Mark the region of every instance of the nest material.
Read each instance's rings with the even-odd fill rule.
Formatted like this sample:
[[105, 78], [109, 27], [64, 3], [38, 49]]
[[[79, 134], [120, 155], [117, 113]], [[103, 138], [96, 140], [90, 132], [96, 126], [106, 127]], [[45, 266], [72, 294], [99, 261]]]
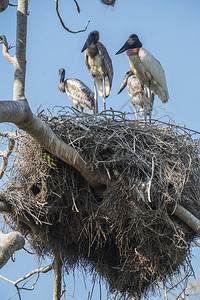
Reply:
[[54, 157], [43, 149], [27, 134], [21, 134], [17, 149], [17, 158], [14, 166], [12, 183], [7, 191], [7, 204], [11, 206], [17, 215], [22, 215], [40, 226], [40, 231], [38, 235], [34, 235], [28, 226], [19, 222], [15, 223], [23, 234], [28, 234], [30, 243], [39, 256], [51, 255], [54, 249], [59, 248], [63, 260], [68, 268], [80, 265], [89, 266], [90, 270], [98, 274], [107, 281], [110, 291], [118, 290], [127, 299], [132, 296], [137, 298], [153, 291], [157, 282], [161, 281], [165, 283], [168, 278], [180, 272], [181, 268], [187, 266], [190, 255], [191, 242], [197, 234], [176, 217], [167, 213], [167, 204], [180, 203], [200, 220], [199, 148], [198, 144], [187, 131], [179, 131], [177, 126], [170, 126], [162, 127], [157, 124], [146, 126], [142, 123], [126, 120], [119, 114], [114, 112], [106, 118], [83, 117], [70, 115], [63, 111], [56, 116], [47, 116], [40, 113], [40, 118], [47, 123], [60, 138], [77, 150], [78, 155], [84, 154], [100, 171], [106, 171], [112, 183], [104, 192], [102, 199], [96, 198], [93, 192], [78, 171]]
[[102, 3], [105, 5], [110, 6], [114, 6], [116, 1], [117, 0], [101, 0], [101, 4]]

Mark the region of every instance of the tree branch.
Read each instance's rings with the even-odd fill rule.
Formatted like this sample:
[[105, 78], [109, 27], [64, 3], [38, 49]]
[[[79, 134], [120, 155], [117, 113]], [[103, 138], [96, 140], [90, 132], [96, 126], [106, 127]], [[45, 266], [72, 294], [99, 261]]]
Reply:
[[25, 93], [25, 85], [26, 63], [26, 47], [27, 25], [27, 18], [28, 0], [18, 0], [17, 19], [16, 41], [16, 50], [14, 66], [15, 71], [14, 76], [13, 101], [14, 100], [21, 99], [25, 96], [24, 91]]
[[13, 123], [23, 130], [30, 134], [41, 146], [54, 155], [63, 161], [77, 169], [80, 173], [85, 179], [92, 188], [99, 194], [103, 192], [103, 185], [106, 185], [110, 182], [106, 174], [101, 174], [96, 170], [95, 166], [91, 164], [86, 157], [79, 155], [77, 151], [57, 137], [48, 125], [43, 122], [32, 113], [28, 104], [27, 100], [18, 100], [16, 101], [0, 101], [0, 122], [9, 122]]
[[60, 254], [59, 251], [56, 250], [54, 253], [55, 257], [54, 258], [53, 266], [54, 272], [54, 287], [53, 296], [53, 300], [60, 300], [61, 294], [61, 281], [62, 263], [60, 258]]
[[15, 58], [10, 56], [9, 52], [8, 51], [8, 45], [6, 37], [3, 35], [1, 36], [0, 37], [0, 44], [2, 44], [2, 53], [7, 60], [13, 64], [15, 60]]
[[[11, 138], [9, 138], [9, 142], [7, 147], [4, 151], [0, 151], [0, 157], [3, 157], [2, 163], [0, 169], [0, 179], [2, 178], [4, 174], [8, 164], [8, 160], [10, 155], [12, 154], [15, 144], [15, 140]], [[0, 135], [1, 136], [2, 136], [1, 132]]]
[[[90, 19], [88, 22], [86, 26], [83, 30], [75, 31], [70, 30], [68, 27], [66, 27], [60, 15], [58, 8], [58, 0], [55, 0], [56, 4], [56, 11], [59, 19], [64, 29], [71, 33], [78, 33], [86, 31], [88, 26], [90, 22]], [[78, 5], [77, 1], [75, 0], [74, 1], [76, 4], [78, 12], [80, 13], [80, 7]]]
[[51, 264], [49, 265], [39, 269], [34, 270], [28, 273], [28, 274], [21, 278], [16, 280], [17, 281], [13, 281], [1, 275], [0, 274], [0, 278], [1, 278], [6, 281], [12, 284], [19, 290], [20, 289], [24, 289], [19, 287], [18, 288], [18, 284], [23, 281], [29, 278], [35, 274], [44, 273], [46, 273], [53, 269], [53, 264]]
[[0, 269], [4, 266], [13, 254], [15, 251], [19, 250], [24, 247], [25, 243], [25, 241], [22, 235], [18, 232], [12, 232], [8, 234], [3, 234], [0, 230]]
[[[38, 234], [39, 230], [38, 226], [33, 222], [32, 222], [27, 218], [20, 215], [17, 216], [18, 221], [22, 222], [31, 228], [31, 229], [34, 234]], [[10, 207], [6, 204], [3, 202], [7, 199], [5, 199], [5, 195], [4, 192], [0, 192], [0, 212], [4, 213], [8, 213], [14, 215], [14, 213]]]
[[191, 213], [186, 209], [179, 204], [177, 204], [175, 208], [170, 206], [168, 208], [168, 212], [172, 213], [173, 214], [183, 221], [185, 223], [197, 233], [200, 234], [200, 220], [198, 219]]

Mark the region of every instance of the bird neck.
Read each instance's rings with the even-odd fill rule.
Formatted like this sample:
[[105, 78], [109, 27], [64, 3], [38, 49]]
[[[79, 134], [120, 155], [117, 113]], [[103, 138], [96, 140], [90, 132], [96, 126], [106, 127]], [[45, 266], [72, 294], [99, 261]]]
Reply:
[[96, 42], [95, 44], [93, 43], [87, 48], [86, 52], [87, 51], [89, 56], [92, 57], [96, 56], [98, 54], [98, 50]]
[[133, 55], [137, 55], [139, 51], [140, 48], [133, 48], [135, 49], [130, 49], [126, 50], [126, 53], [128, 57]]

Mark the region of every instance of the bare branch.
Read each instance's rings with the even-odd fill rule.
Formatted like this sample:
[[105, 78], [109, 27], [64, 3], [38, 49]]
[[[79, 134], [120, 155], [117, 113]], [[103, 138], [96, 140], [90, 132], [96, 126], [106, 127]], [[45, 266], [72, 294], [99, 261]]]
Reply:
[[15, 7], [19, 6], [14, 4], [9, 3], [9, 6]]
[[[1, 278], [6, 281], [12, 284], [16, 287], [19, 298], [20, 300], [21, 298], [20, 293], [20, 289], [25, 289], [26, 289], [23, 284], [23, 287], [20, 287], [19, 288], [18, 284], [23, 281], [26, 280], [32, 276], [36, 274], [45, 273], [50, 272], [48, 271], [52, 270], [53, 266], [52, 264], [47, 266], [46, 266], [42, 268], [34, 270], [30, 272], [26, 275], [23, 277], [15, 281], [13, 281], [1, 275], [0, 274], [0, 278]], [[34, 285], [33, 286], [34, 288]]]
[[54, 251], [55, 258], [54, 259], [53, 265], [54, 273], [54, 287], [53, 296], [53, 300], [60, 300], [61, 294], [61, 279], [62, 263], [60, 258], [60, 254], [59, 251]]
[[28, 273], [28, 274], [21, 278], [15, 281], [14, 285], [15, 283], [15, 285], [27, 279], [35, 274], [42, 273], [46, 273], [50, 271], [51, 269], [52, 271], [53, 265], [54, 264], [50, 264], [50, 265], [43, 267], [39, 269], [34, 270]]
[[179, 204], [177, 204], [175, 208], [169, 207], [168, 211], [170, 212], [179, 218], [184, 222], [197, 233], [200, 234], [200, 220], [198, 219], [191, 213], [186, 209]]
[[198, 243], [194, 238], [193, 241], [194, 242], [196, 246], [200, 247], [200, 243]]
[[15, 251], [19, 250], [24, 247], [25, 241], [22, 235], [18, 232], [12, 232], [7, 234], [3, 234], [0, 230], [0, 268], [2, 268], [7, 262], [13, 254]]
[[27, 101], [25, 100], [19, 100], [15, 101], [0, 101], [0, 122], [9, 122], [13, 123], [23, 130], [30, 134], [41, 146], [54, 155], [68, 164], [76, 168], [85, 179], [92, 188], [99, 194], [103, 192], [102, 190], [103, 186], [108, 184], [109, 180], [106, 174], [102, 174], [97, 171], [95, 166], [85, 157], [79, 155], [77, 151], [57, 137], [50, 127], [34, 115], [31, 111]]
[[[2, 178], [6, 170], [8, 163], [9, 156], [12, 154], [15, 144], [15, 140], [11, 138], [9, 138], [9, 142], [7, 147], [4, 151], [0, 151], [0, 157], [3, 157], [2, 163], [0, 169], [0, 179]], [[2, 137], [1, 133], [0, 134]]]
[[6, 37], [3, 35], [1, 36], [0, 37], [0, 44], [2, 44], [2, 53], [7, 60], [13, 64], [15, 60], [14, 57], [11, 57], [8, 51], [9, 49]]
[[75, 0], [73, 1], [75, 2], [77, 9], [78, 13], [80, 13], [80, 8], [78, 2]]
[[25, 85], [26, 63], [26, 48], [27, 26], [27, 18], [28, 0], [18, 0], [17, 19], [16, 40], [16, 48], [15, 61], [13, 65], [15, 70], [14, 77], [13, 98], [15, 100], [22, 99], [22, 97], [25, 97]]
[[[56, 11], [60, 21], [64, 29], [71, 33], [78, 33], [86, 31], [88, 26], [90, 22], [90, 19], [88, 22], [86, 26], [83, 30], [75, 31], [70, 30], [68, 27], [66, 27], [60, 15], [58, 8], [58, 0], [55, 0], [56, 4]], [[80, 13], [80, 7], [78, 5], [77, 1], [75, 0], [74, 1], [76, 4], [78, 12]]]

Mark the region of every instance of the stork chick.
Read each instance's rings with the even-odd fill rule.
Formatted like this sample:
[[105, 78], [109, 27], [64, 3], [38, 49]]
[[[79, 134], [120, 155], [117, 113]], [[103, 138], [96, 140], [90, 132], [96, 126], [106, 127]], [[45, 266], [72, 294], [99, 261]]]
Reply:
[[[116, 54], [119, 54], [125, 51], [129, 59], [132, 71], [134, 72], [139, 79], [142, 85], [145, 85], [149, 87], [149, 94], [151, 97], [151, 91], [159, 97], [163, 103], [168, 102], [169, 96], [166, 81], [165, 74], [163, 69], [160, 63], [150, 52], [143, 48], [142, 49], [142, 44], [136, 34], [132, 34], [125, 43], [122, 47]], [[152, 100], [150, 96], [150, 103]]]
[[[86, 64], [94, 82], [95, 98], [95, 112], [98, 113], [98, 95], [103, 98], [104, 106], [104, 110], [106, 110], [106, 99], [110, 94], [112, 84], [113, 74], [113, 68], [111, 59], [105, 47], [99, 40], [99, 31], [92, 31], [89, 35], [81, 51], [81, 52], [85, 51], [85, 58]], [[97, 86], [98, 88], [98, 94], [97, 91]]]
[[[140, 112], [143, 116], [145, 115], [144, 106], [144, 93], [147, 98], [149, 98], [149, 94], [148, 93], [149, 91], [147, 86], [142, 86], [140, 81], [138, 78], [130, 68], [126, 73], [120, 88], [118, 92], [118, 94], [122, 92], [123, 91], [125, 87], [127, 87], [127, 91], [135, 110], [135, 117], [136, 121], [138, 118], [136, 105], [140, 107]], [[151, 117], [151, 113], [153, 108], [153, 103], [152, 103], [147, 102], [147, 115]], [[154, 100], [154, 94], [151, 95], [152, 99]]]
[[65, 80], [65, 69], [61, 68], [59, 71], [60, 79], [58, 86], [59, 90], [64, 93], [65, 91], [69, 98], [69, 99], [73, 101], [73, 103], [76, 109], [80, 106], [82, 112], [85, 107], [90, 110], [94, 112], [94, 94], [81, 80], [74, 78], [70, 78]]

